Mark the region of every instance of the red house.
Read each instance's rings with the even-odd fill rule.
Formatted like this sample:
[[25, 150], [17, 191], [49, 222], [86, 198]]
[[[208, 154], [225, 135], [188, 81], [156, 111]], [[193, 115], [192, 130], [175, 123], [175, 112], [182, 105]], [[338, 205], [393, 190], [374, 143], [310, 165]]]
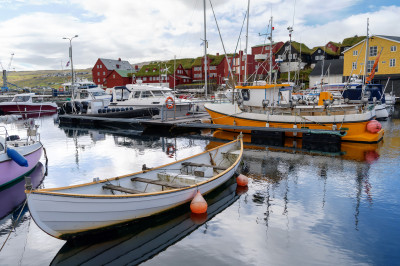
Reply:
[[112, 70], [108, 76], [106, 78], [103, 84], [104, 87], [111, 88], [117, 86], [121, 86], [132, 83], [132, 78], [133, 74], [131, 71], [123, 70]]
[[[266, 44], [262, 45], [252, 46], [252, 55], [254, 55], [255, 63], [255, 64], [254, 68], [257, 75], [261, 75], [263, 76], [268, 74], [270, 67], [269, 54], [270, 56], [270, 49], [271, 45], [269, 44]], [[273, 70], [278, 70], [279, 68], [278, 64], [275, 61], [275, 56], [276, 52], [280, 50], [280, 48], [285, 44], [282, 42], [272, 43], [272, 65]]]
[[105, 86], [104, 82], [106, 82], [106, 78], [108, 77], [113, 70], [123, 70], [133, 72], [135, 71], [128, 61], [122, 61], [120, 57], [118, 60], [99, 58], [92, 69], [92, 76], [93, 82], [97, 84], [98, 85], [103, 85]]

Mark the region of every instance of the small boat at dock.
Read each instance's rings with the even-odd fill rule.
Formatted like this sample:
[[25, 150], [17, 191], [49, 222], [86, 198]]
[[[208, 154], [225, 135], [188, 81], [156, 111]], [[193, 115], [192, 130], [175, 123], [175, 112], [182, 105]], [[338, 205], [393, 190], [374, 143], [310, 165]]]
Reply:
[[151, 216], [174, 208], [191, 201], [198, 191], [203, 194], [207, 194], [224, 183], [231, 178], [237, 169], [241, 160], [243, 152], [243, 142], [241, 137], [233, 141], [215, 148], [207, 150], [201, 153], [175, 162], [134, 173], [107, 179], [94, 178], [93, 182], [65, 187], [32, 190], [28, 188], [25, 192], [27, 193], [29, 210], [36, 224], [45, 232], [55, 237], [64, 239], [134, 220]]
[[52, 113], [56, 113], [58, 107], [55, 103], [51, 102], [44, 102], [42, 97], [33, 93], [23, 93], [21, 94], [16, 94], [11, 101], [7, 102], [0, 102], [0, 114], [37, 114]]

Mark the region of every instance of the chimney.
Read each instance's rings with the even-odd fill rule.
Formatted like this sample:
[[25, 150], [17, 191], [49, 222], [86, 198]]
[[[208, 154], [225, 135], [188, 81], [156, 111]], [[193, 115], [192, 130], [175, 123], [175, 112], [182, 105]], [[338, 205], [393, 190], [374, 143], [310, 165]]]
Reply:
[[219, 53], [216, 53], [216, 56], [219, 56]]
[[138, 65], [135, 65], [135, 70], [138, 70], [139, 69]]
[[118, 61], [121, 61], [121, 58], [118, 58]]

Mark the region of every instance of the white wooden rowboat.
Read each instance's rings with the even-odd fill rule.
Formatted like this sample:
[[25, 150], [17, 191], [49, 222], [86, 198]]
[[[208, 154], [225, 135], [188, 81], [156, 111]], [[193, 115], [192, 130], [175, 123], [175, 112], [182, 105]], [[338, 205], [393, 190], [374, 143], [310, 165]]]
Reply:
[[28, 204], [31, 215], [38, 226], [47, 233], [55, 237], [65, 239], [89, 231], [111, 226], [160, 213], [191, 201], [199, 189], [202, 194], [208, 193], [222, 184], [232, 177], [240, 163], [243, 152], [243, 142], [241, 137], [236, 140], [187, 158], [175, 162], [139, 172], [103, 180], [96, 180], [92, 182], [79, 185], [57, 188], [30, 190], [26, 190]]

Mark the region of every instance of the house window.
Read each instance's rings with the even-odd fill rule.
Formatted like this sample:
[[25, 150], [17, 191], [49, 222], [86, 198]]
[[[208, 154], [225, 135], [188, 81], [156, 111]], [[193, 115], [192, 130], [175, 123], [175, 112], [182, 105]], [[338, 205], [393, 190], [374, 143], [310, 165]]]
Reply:
[[144, 76], [143, 81], [146, 81], [148, 79], [145, 77]]
[[100, 76], [100, 72], [97, 72], [97, 75]]
[[100, 65], [100, 68], [102, 68], [102, 65]]
[[113, 78], [115, 79], [115, 74], [113, 74]]
[[103, 83], [105, 80], [105, 78], [103, 78]]
[[98, 79], [99, 84], [100, 83], [100, 79]]
[[[367, 63], [367, 72], [371, 72], [372, 70], [372, 68], [374, 64], [374, 60], [369, 60]], [[375, 72], [378, 72], [378, 66], [380, 65], [377, 65], [375, 69]]]
[[377, 46], [373, 46], [369, 48], [369, 56], [376, 56], [377, 54]]
[[293, 59], [296, 59], [297, 58], [297, 54], [293, 54]]
[[397, 50], [397, 46], [391, 46], [391, 52], [396, 52]]
[[319, 54], [323, 51], [320, 50], [318, 50], [318, 54]]
[[390, 59], [390, 62], [389, 66], [391, 67], [395, 67], [396, 63], [396, 59]]
[[352, 62], [352, 69], [355, 70], [357, 69], [357, 62]]
[[358, 51], [356, 50], [354, 51], [353, 52], [353, 56], [357, 56], [358, 55]]
[[103, 71], [103, 75], [105, 75], [105, 71]]
[[99, 68], [99, 65], [97, 65], [97, 68]]

